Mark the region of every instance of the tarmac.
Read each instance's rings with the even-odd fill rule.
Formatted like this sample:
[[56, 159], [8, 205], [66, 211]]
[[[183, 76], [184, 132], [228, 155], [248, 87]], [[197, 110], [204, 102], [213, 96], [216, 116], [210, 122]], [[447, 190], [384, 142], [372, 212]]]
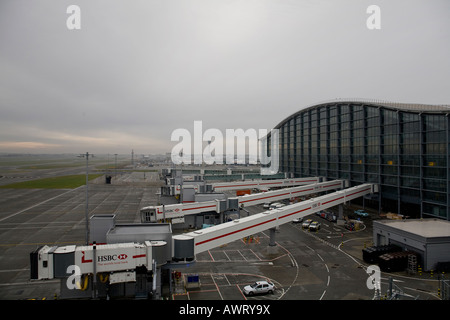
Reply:
[[[322, 228], [317, 232], [310, 232], [302, 229], [300, 224], [289, 223], [281, 226], [276, 233], [276, 246], [269, 246], [269, 231], [256, 234], [250, 239], [242, 239], [198, 255], [192, 266], [178, 270], [182, 275], [167, 298], [177, 300], [372, 300], [376, 293], [366, 285], [370, 277], [366, 272], [368, 266], [362, 259], [362, 247], [371, 245], [372, 238], [371, 221], [377, 217], [372, 214], [369, 218], [364, 218], [365, 227], [358, 231], [351, 231], [314, 215], [310, 217], [322, 223]], [[0, 189], [0, 300], [53, 299], [58, 297], [60, 290], [60, 280], [30, 281], [29, 253], [42, 245], [84, 245], [86, 237], [85, 216], [85, 185], [75, 189]], [[144, 179], [142, 171], [124, 174], [112, 180], [112, 184], [104, 184], [104, 176], [89, 184], [89, 214], [115, 214], [117, 223], [140, 223], [139, 209], [158, 202], [158, 186], [144, 181], [157, 181], [149, 172]], [[390, 277], [394, 279], [395, 288], [402, 293], [402, 299], [438, 300], [437, 292], [438, 280], [427, 274], [410, 276], [405, 273], [386, 274], [381, 273], [381, 297], [387, 292]], [[242, 291], [243, 287], [258, 280], [270, 280], [277, 288], [273, 294], [250, 297], [245, 296]], [[199, 287], [186, 289], [185, 285], [187, 277], [192, 274], [198, 275], [200, 280]], [[259, 206], [247, 207], [251, 214], [266, 210]]]

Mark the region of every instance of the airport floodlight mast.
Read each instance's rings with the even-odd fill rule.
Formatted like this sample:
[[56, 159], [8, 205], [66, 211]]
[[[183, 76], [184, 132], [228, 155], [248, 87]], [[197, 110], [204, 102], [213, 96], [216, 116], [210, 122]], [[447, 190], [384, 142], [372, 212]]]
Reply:
[[89, 209], [88, 201], [89, 197], [88, 196], [88, 176], [89, 178], [88, 164], [89, 156], [95, 157], [94, 156], [93, 154], [89, 154], [89, 152], [84, 153], [86, 154], [80, 154], [79, 157], [85, 157], [86, 159], [86, 188], [85, 186], [86, 192], [86, 200], [85, 209], [86, 237], [86, 245], [89, 245], [89, 218], [88, 207]]
[[117, 176], [116, 178], [117, 174], [117, 154], [118, 156], [117, 152], [115, 155], [114, 153], [115, 159], [115, 167], [114, 176], [116, 180]]

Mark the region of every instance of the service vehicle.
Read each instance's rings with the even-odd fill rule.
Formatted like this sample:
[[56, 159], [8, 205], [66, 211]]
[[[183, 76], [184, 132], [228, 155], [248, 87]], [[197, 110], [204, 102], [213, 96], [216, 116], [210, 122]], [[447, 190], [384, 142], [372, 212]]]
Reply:
[[309, 226], [313, 221], [312, 219], [308, 219], [304, 221], [302, 225], [302, 228], [306, 229], [310, 227]]
[[315, 221], [314, 220], [311, 224], [310, 222], [309, 229], [311, 231], [318, 231], [320, 228], [321, 224], [319, 222]]

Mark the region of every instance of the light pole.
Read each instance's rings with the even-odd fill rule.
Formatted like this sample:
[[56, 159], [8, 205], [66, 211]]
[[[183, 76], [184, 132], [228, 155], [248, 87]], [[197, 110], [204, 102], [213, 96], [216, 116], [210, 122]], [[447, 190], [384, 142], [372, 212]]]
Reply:
[[114, 154], [115, 156], [115, 171], [114, 176], [116, 180], [117, 176], [116, 178], [117, 173], [117, 155], [119, 154]]
[[80, 154], [79, 158], [80, 157], [85, 157], [86, 159], [86, 194], [85, 213], [86, 233], [86, 245], [89, 245], [89, 224], [88, 201], [88, 174], [88, 162], [89, 156], [92, 156], [93, 158], [93, 154], [89, 154], [87, 151], [86, 154]]

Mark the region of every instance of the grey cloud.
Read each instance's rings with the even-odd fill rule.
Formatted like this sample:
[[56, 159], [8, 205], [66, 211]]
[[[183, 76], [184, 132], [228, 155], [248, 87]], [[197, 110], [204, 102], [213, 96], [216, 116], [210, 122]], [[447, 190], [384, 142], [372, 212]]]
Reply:
[[[101, 1], [41, 1], [3, 0], [0, 9], [0, 68], [0, 105], [1, 111], [0, 148], [5, 150], [11, 141], [59, 145], [48, 150], [56, 152], [71, 152], [73, 148], [98, 148], [112, 153], [125, 152], [138, 145], [141, 153], [170, 152], [170, 133], [177, 128], [192, 129], [194, 120], [202, 120], [205, 128], [270, 128], [302, 107], [323, 100], [344, 97], [376, 98], [403, 102], [450, 103], [449, 87], [450, 23], [445, 14], [450, 8], [448, 1], [377, 1], [382, 10], [382, 29], [378, 31], [367, 30], [365, 23], [368, 16], [365, 11], [370, 1], [233, 0]], [[66, 9], [72, 3], [81, 7], [82, 30], [70, 31], [65, 27]]]

